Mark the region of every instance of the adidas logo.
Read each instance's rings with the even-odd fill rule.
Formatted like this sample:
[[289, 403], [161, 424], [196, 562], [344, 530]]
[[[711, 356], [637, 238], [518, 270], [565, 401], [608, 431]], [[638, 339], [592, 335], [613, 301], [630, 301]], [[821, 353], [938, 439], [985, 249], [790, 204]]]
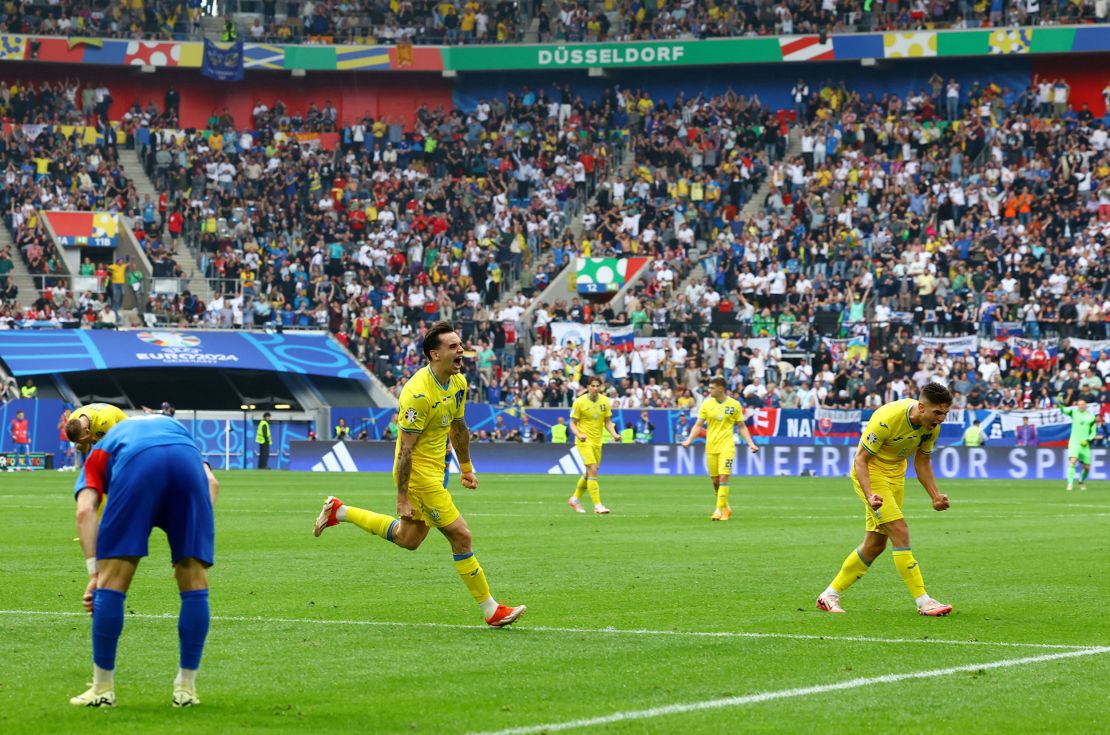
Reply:
[[569, 453], [565, 455], [553, 466], [547, 470], [547, 474], [582, 475], [585, 471], [585, 466], [583, 462], [577, 446], [574, 446]]
[[325, 454], [320, 462], [317, 463], [311, 468], [313, 472], [358, 472], [358, 468], [350, 454], [344, 442], [337, 442], [330, 451]]

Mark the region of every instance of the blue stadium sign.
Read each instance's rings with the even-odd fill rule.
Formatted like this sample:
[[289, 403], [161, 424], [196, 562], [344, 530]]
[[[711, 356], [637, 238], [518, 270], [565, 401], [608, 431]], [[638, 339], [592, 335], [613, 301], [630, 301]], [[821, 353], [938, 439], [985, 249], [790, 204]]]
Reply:
[[249, 369], [364, 380], [365, 373], [344, 348], [326, 334], [278, 334], [192, 330], [104, 331], [58, 329], [37, 331], [8, 331], [0, 333], [0, 357], [14, 376], [110, 369], [179, 367]]

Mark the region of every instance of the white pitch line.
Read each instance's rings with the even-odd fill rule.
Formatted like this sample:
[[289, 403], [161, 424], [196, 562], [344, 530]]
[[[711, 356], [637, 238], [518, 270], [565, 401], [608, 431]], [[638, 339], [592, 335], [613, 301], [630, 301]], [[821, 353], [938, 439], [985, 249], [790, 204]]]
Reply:
[[1003, 660], [978, 664], [972, 664], [922, 671], [852, 679], [838, 683], [780, 690], [692, 703], [675, 704], [640, 710], [633, 710], [595, 717], [547, 724], [523, 726], [493, 731], [485, 731], [471, 735], [531, 735], [591, 727], [636, 720], [652, 719], [664, 716], [748, 705], [783, 699], [802, 697], [916, 679], [936, 678], [955, 674], [1012, 667], [1077, 657], [1110, 653], [1110, 646], [1082, 650]]
[[[659, 637], [663, 636], [712, 638], [804, 640], [853, 643], [904, 644], [922, 644], [1052, 649], [1069, 651], [1102, 649], [1100, 645], [1061, 644], [939, 639], [933, 638], [912, 639], [804, 634], [732, 631], [695, 631], [673, 630], [526, 626], [512, 629], [511, 635], [524, 635], [528, 633], [549, 633], [618, 635]], [[255, 616], [215, 616], [210, 617], [214, 621], [285, 624], [313, 624], [351, 626], [424, 628], [486, 631], [481, 625], [417, 622], [326, 619], [286, 618]], [[21, 615], [55, 617], [87, 617], [88, 613], [72, 611], [0, 610], [0, 615]], [[157, 614], [128, 614], [127, 619], [178, 620], [177, 613]]]

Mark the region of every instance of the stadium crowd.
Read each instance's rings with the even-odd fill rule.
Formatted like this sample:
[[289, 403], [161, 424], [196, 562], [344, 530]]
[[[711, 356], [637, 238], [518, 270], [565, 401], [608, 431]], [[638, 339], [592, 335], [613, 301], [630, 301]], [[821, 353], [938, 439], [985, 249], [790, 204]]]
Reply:
[[[129, 215], [159, 277], [180, 277], [193, 251], [215, 294], [206, 304], [197, 294], [150, 295], [143, 308], [161, 323], [328, 328], [395, 387], [418, 366], [420, 329], [438, 318], [456, 320], [474, 346], [473, 381], [478, 396], [496, 404], [565, 405], [587, 374], [605, 375], [621, 407], [683, 405], [718, 370], [754, 405], [871, 406], [929, 378], [952, 384], [969, 405], [1036, 404], [1074, 380], [1075, 391], [1105, 391], [1108, 360], [1046, 340], [1110, 338], [1105, 240], [1110, 226], [1110, 156], [1106, 126], [1085, 108], [1073, 109], [1058, 81], [1036, 79], [1027, 91], [933, 80], [926, 89], [900, 96], [863, 96], [832, 83], [804, 90], [792, 115], [738, 95], [665, 101], [620, 88], [588, 103], [566, 86], [480, 101], [473, 110], [420, 110], [413, 126], [387, 119], [339, 120], [329, 102], [294, 112], [278, 101], [259, 101], [249, 122], [216, 113], [205, 131], [176, 130], [171, 105], [130, 108], [119, 125], [135, 143], [160, 197], [139, 199], [104, 137], [26, 136], [17, 125], [4, 135], [5, 182], [0, 201], [19, 253], [33, 273], [50, 274], [57, 255], [38, 222], [38, 208], [104, 208]], [[651, 255], [652, 269], [618, 310], [574, 298], [540, 304], [536, 298], [572, 257]], [[628, 354], [554, 345], [550, 323], [560, 321], [633, 325], [638, 337], [660, 340]], [[76, 296], [55, 282], [39, 296], [30, 313], [49, 319], [52, 311], [110, 325], [119, 319], [110, 306], [115, 288]], [[928, 349], [918, 358], [914, 337], [979, 334], [988, 348], [969, 358]], [[993, 343], [997, 326], [1016, 323], [1030, 344]], [[335, 150], [293, 134], [336, 130]], [[821, 338], [861, 338], [871, 351], [866, 356]], [[86, 263], [91, 273], [116, 283], [106, 263]], [[71, 110], [68, 106], [38, 97], [34, 109]]]
[[[534, 0], [305, 0], [238, 2], [245, 14], [225, 17], [223, 40], [294, 44], [405, 43], [445, 45], [515, 43], [527, 40], [531, 31], [539, 41], [608, 41], [711, 38], [847, 32], [1069, 24], [1106, 21], [1110, 7], [1106, 0], [983, 2], [964, 0], [907, 0], [899, 3], [876, 0], [774, 0], [759, 3], [735, 0], [704, 2], [647, 3], [634, 0], [562, 1], [554, 6]], [[138, 39], [185, 39], [200, 35], [202, 15], [215, 12], [214, 4], [197, 0], [142, 0], [121, 3], [99, 0], [62, 3], [39, 1], [8, 2], [0, 6], [0, 31], [9, 33]]]
[[3, 3], [0, 7], [0, 32], [37, 35], [121, 38], [132, 40], [164, 40], [181, 39], [192, 29], [198, 26], [203, 4], [194, 0], [138, 0], [130, 2], [114, 2], [110, 0], [80, 0], [62, 3], [57, 0], [22, 0]]

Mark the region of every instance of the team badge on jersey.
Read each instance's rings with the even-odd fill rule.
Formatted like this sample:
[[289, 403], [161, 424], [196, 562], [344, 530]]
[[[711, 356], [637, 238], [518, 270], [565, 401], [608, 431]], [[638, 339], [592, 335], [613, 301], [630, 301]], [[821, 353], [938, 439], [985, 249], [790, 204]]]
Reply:
[[407, 423], [411, 424], [415, 424], [418, 415], [416, 409], [410, 408], [406, 410], [404, 418]]

